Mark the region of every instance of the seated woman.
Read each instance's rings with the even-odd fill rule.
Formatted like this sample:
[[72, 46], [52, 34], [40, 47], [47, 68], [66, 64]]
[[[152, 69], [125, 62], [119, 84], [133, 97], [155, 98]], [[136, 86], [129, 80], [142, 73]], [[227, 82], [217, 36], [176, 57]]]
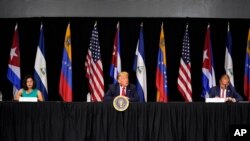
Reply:
[[29, 75], [25, 77], [23, 81], [23, 88], [19, 90], [15, 96], [14, 95], [14, 100], [19, 100], [20, 97], [37, 97], [38, 99], [38, 101], [43, 101], [43, 97], [41, 91], [40, 92], [37, 88], [36, 90], [36, 83], [33, 77], [34, 76]]

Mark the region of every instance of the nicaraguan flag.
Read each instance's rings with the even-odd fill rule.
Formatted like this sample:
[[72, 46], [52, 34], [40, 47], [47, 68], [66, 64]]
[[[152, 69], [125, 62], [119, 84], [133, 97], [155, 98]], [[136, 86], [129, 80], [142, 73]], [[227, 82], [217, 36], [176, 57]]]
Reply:
[[137, 88], [137, 92], [140, 98], [140, 102], [146, 102], [147, 100], [147, 87], [146, 70], [145, 61], [144, 44], [143, 29], [143, 25], [142, 23], [140, 27], [140, 32], [139, 39], [138, 41], [136, 50], [135, 55], [134, 65], [133, 68], [136, 73], [137, 82], [136, 86]]
[[34, 70], [35, 68], [34, 77], [36, 81], [37, 86], [37, 90], [38, 88], [42, 93], [45, 101], [46, 100], [47, 102], [48, 98], [48, 94], [47, 79], [47, 73], [46, 64], [45, 55], [44, 38], [43, 26], [41, 23], [40, 32], [39, 44], [38, 44], [36, 56]]
[[227, 41], [225, 56], [225, 63], [224, 67], [225, 67], [226, 74], [228, 74], [230, 78], [230, 82], [232, 85], [233, 87], [234, 85], [234, 79], [233, 68], [232, 53], [232, 39], [229, 25], [228, 23]]

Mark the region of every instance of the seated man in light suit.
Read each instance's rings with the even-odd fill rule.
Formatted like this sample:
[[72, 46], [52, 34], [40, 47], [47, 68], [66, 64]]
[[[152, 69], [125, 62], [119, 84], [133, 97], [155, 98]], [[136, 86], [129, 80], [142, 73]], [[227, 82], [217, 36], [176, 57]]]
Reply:
[[109, 89], [108, 90], [104, 96], [104, 101], [113, 101], [113, 99], [117, 96], [122, 95], [127, 97], [130, 102], [135, 102], [139, 101], [139, 95], [137, 94], [135, 85], [131, 84], [129, 84], [129, 74], [126, 72], [120, 72], [117, 77], [118, 81], [118, 83], [117, 84], [113, 84], [109, 85]]
[[225, 101], [228, 102], [236, 102], [241, 101], [244, 99], [241, 96], [230, 83], [230, 79], [228, 75], [227, 74], [223, 74], [225, 75], [222, 75], [219, 82], [221, 84], [218, 86], [212, 87], [209, 92], [209, 95], [211, 98], [216, 97], [225, 98]]

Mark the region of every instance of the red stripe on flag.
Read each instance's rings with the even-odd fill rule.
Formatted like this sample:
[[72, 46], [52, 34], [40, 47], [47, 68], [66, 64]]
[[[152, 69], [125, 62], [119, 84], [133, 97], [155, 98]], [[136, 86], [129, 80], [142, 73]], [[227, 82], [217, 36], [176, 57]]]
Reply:
[[244, 78], [244, 93], [247, 98], [248, 101], [250, 101], [250, 86], [249, 79], [247, 75], [245, 75]]
[[165, 91], [164, 93], [164, 86], [165, 88], [164, 83], [164, 77], [161, 73], [158, 67], [157, 66], [156, 73], [156, 86], [158, 91], [157, 95], [158, 94], [157, 98], [158, 96], [157, 102], [166, 102], [168, 101], [168, 97], [167, 96]]
[[72, 90], [68, 83], [67, 84], [67, 79], [65, 77], [61, 71], [60, 80], [60, 82], [59, 87], [60, 85], [59, 92], [62, 97], [64, 101], [68, 102], [72, 102]]

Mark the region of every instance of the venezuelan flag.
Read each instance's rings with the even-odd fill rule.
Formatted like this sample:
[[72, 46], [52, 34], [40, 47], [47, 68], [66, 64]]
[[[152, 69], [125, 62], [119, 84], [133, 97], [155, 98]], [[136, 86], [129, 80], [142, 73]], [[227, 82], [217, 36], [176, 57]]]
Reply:
[[161, 26], [160, 41], [159, 45], [158, 56], [156, 72], [156, 80], [157, 96], [156, 101], [159, 102], [167, 102], [168, 100], [168, 94], [167, 77], [167, 66], [166, 57], [165, 42], [163, 26], [163, 23]]
[[245, 66], [244, 81], [244, 89], [245, 97], [246, 95], [248, 101], [250, 101], [250, 66], [249, 68], [250, 64], [250, 30], [249, 28], [248, 35], [247, 44], [246, 53]]
[[63, 54], [62, 65], [60, 78], [59, 91], [59, 92], [62, 97], [64, 101], [68, 102], [72, 102], [72, 61], [71, 44], [71, 36], [70, 29], [70, 25], [69, 23], [66, 32], [64, 44]]

